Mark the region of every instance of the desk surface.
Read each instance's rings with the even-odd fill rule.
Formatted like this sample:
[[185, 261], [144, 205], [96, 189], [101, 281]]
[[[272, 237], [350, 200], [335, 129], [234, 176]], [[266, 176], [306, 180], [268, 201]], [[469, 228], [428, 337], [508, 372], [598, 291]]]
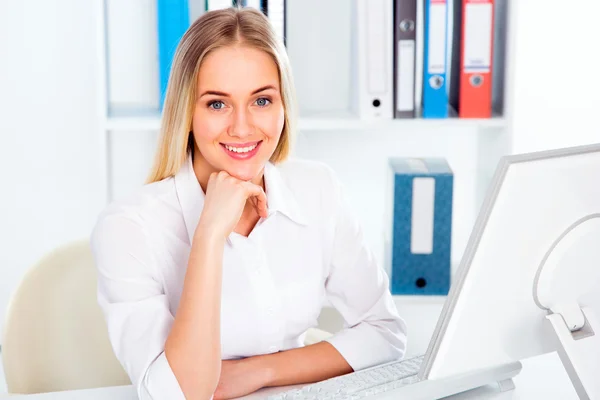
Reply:
[[[578, 397], [556, 353], [553, 353], [522, 361], [523, 367], [521, 373], [514, 378], [516, 388], [511, 395], [501, 397], [516, 400], [544, 399], [551, 400], [577, 400]], [[115, 387], [51, 393], [28, 395], [16, 395], [6, 396], [0, 395], [1, 399], [47, 400], [102, 400], [106, 399], [117, 400], [136, 400], [136, 394], [132, 386]], [[262, 399], [267, 395], [282, 390], [282, 388], [267, 388], [242, 398], [246, 400]], [[461, 400], [476, 397], [480, 399], [482, 395], [470, 396], [464, 395], [454, 396], [446, 399]]]

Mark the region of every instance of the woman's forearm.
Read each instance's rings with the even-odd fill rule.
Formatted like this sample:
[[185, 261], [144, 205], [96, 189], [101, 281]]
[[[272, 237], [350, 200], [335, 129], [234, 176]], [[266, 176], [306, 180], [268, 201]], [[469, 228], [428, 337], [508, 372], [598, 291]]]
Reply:
[[165, 345], [165, 355], [186, 397], [196, 399], [209, 399], [218, 385], [221, 365], [220, 320], [221, 307], [222, 267], [224, 240], [213, 236], [197, 229], [192, 245], [181, 298], [173, 325]]
[[264, 386], [282, 386], [316, 382], [353, 372], [352, 368], [337, 350], [328, 342], [323, 341], [312, 345], [286, 351], [265, 355], [255, 357], [257, 368], [265, 368], [268, 372], [268, 380]]

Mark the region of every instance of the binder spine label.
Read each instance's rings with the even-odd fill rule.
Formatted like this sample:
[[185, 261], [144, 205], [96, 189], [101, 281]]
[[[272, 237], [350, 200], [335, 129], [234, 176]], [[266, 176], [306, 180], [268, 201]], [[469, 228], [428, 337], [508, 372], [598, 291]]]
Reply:
[[429, 9], [430, 14], [429, 19], [429, 51], [428, 66], [427, 66], [429, 74], [444, 74], [446, 70], [446, 31], [447, 5], [445, 0], [432, 0]]
[[398, 69], [397, 73], [398, 75], [397, 94], [397, 111], [414, 111], [414, 88], [415, 66], [415, 40], [399, 40], [397, 50], [398, 58], [397, 63]]
[[366, 8], [367, 20], [367, 42], [369, 45], [367, 49], [368, 75], [367, 86], [370, 94], [385, 93], [389, 86], [385, 74], [376, 72], [381, 70], [381, 66], [386, 65], [386, 51], [385, 46], [387, 42], [383, 39], [388, 33], [386, 30], [386, 25], [381, 22], [386, 20], [386, 0], [370, 1]]
[[463, 63], [465, 71], [469, 73], [486, 73], [490, 71], [492, 46], [492, 25], [493, 7], [491, 3], [484, 3], [478, 2], [476, 3], [467, 3], [465, 9], [465, 38], [466, 36], [465, 44], [464, 59]]
[[413, 188], [411, 228], [411, 252], [414, 254], [432, 254], [433, 250], [434, 222], [435, 198], [435, 179], [430, 177], [413, 178]]

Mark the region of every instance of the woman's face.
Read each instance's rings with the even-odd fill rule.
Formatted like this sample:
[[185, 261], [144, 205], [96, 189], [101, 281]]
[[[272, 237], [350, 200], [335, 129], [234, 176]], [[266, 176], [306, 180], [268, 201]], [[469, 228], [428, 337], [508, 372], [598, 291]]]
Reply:
[[206, 57], [200, 67], [197, 85], [197, 94], [192, 124], [193, 133], [197, 150], [200, 154], [198, 161], [206, 174], [223, 170], [239, 179], [249, 181], [256, 178], [260, 181], [265, 163], [269, 160], [277, 146], [284, 124], [284, 109], [280, 91], [278, 70], [276, 64], [268, 54], [260, 50], [242, 46], [231, 46], [215, 50]]

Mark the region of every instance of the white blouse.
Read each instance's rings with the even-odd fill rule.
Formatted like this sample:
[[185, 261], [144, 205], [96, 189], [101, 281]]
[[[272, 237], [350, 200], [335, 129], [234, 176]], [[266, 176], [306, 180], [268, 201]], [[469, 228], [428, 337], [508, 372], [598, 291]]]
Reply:
[[[236, 359], [302, 347], [307, 329], [317, 326], [317, 319], [326, 300], [337, 309], [345, 321], [344, 329], [328, 339], [355, 371], [403, 357], [406, 345], [406, 325], [399, 316], [389, 291], [389, 279], [367, 246], [357, 221], [344, 203], [341, 185], [330, 168], [318, 162], [295, 160], [276, 165], [267, 163], [264, 174], [269, 216], [260, 220], [248, 237], [233, 232], [227, 239], [223, 257], [221, 324], [221, 350], [223, 359]], [[172, 326], [182, 291], [192, 239], [203, 207], [204, 195], [189, 159], [175, 176], [144, 186], [128, 198], [111, 203], [100, 215], [90, 239], [98, 273], [98, 300], [106, 318], [110, 340], [116, 355], [137, 388], [140, 399], [185, 398], [164, 354], [164, 346]]]

